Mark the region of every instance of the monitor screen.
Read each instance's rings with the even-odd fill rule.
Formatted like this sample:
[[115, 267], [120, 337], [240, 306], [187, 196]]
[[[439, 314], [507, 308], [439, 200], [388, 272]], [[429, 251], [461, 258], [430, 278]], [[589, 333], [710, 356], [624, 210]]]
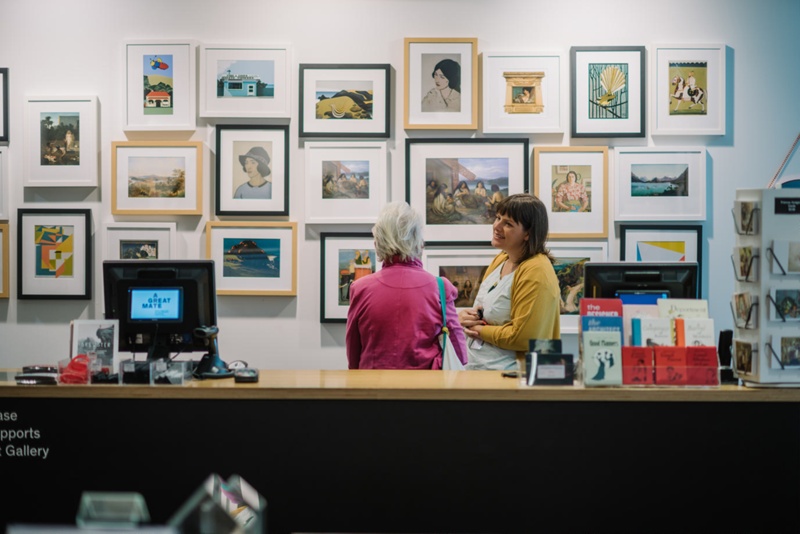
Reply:
[[698, 264], [694, 262], [657, 263], [649, 262], [621, 262], [613, 263], [587, 262], [584, 267], [584, 289], [583, 296], [589, 298], [621, 298], [624, 304], [655, 304], [658, 298], [698, 298]]
[[131, 287], [129, 291], [129, 300], [130, 304], [129, 315], [132, 321], [180, 321], [183, 317], [183, 289], [179, 287], [164, 288], [156, 287]]

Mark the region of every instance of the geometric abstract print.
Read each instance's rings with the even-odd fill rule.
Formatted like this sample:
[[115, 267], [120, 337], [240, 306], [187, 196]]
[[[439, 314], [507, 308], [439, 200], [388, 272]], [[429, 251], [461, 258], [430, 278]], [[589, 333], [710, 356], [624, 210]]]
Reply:
[[59, 278], [68, 278], [73, 276], [74, 235], [74, 226], [53, 226], [35, 225], [35, 231], [36, 277]]
[[636, 244], [636, 251], [637, 261], [651, 262], [660, 261], [679, 262], [686, 261], [686, 242], [682, 241], [641, 241]]

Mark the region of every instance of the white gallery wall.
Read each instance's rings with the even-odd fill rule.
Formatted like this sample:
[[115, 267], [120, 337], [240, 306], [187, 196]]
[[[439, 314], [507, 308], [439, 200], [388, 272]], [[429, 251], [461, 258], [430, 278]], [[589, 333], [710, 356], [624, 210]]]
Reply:
[[[158, 0], [72, 0], [0, 0], [0, 66], [9, 68], [10, 138], [7, 153], [10, 238], [10, 299], [0, 299], [0, 368], [54, 362], [69, 355], [69, 320], [103, 318], [101, 266], [106, 224], [113, 222], [176, 222], [178, 230], [177, 258], [205, 258], [205, 222], [214, 219], [214, 123], [199, 118], [195, 133], [123, 132], [125, 63], [122, 49], [125, 40], [192, 39], [199, 43], [290, 44], [293, 59], [292, 116], [290, 127], [290, 216], [248, 219], [298, 222], [298, 291], [296, 297], [218, 296], [219, 344], [223, 360], [244, 359], [253, 366], [268, 369], [345, 369], [345, 324], [320, 324], [320, 231], [369, 231], [369, 225], [305, 225], [304, 142], [298, 139], [297, 68], [298, 63], [390, 63], [393, 68], [392, 137], [387, 141], [391, 200], [405, 199], [404, 143], [406, 138], [484, 136], [480, 131], [403, 131], [403, 38], [408, 37], [478, 37], [478, 51], [554, 51], [564, 53], [561, 99], [568, 99], [570, 46], [645, 45], [650, 53], [660, 44], [725, 44], [727, 48], [727, 135], [628, 139], [570, 139], [568, 116], [564, 122], [564, 134], [530, 134], [531, 147], [580, 145], [637, 146], [705, 145], [708, 152], [707, 220], [703, 224], [703, 291], [718, 329], [733, 327], [729, 304], [734, 282], [730, 256], [734, 241], [731, 208], [736, 188], [762, 188], [769, 182], [800, 129], [800, 3], [795, 0], [639, 0], [635, 1], [443, 0]], [[16, 209], [17, 208], [91, 208], [93, 215], [94, 253], [93, 300], [17, 300], [16, 295]], [[115, 140], [199, 140], [206, 143], [203, 216], [111, 216], [111, 143]], [[27, 95], [96, 95], [100, 103], [100, 188], [23, 188], [24, 103]], [[620, 257], [612, 204], [609, 208], [609, 259]], [[794, 156], [783, 176], [800, 175], [800, 156]], [[575, 335], [566, 337], [566, 348], [577, 349]]]

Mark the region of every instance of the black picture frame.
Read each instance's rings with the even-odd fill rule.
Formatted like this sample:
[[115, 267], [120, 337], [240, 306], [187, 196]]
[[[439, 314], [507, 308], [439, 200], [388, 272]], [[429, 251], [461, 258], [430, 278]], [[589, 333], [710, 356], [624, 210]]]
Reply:
[[8, 99], [9, 75], [9, 68], [0, 68], [0, 104], [2, 107], [0, 110], [0, 143], [5, 143], [6, 145], [9, 141], [9, 121], [8, 117], [9, 109]]
[[[342, 279], [342, 269], [340, 265], [339, 251], [345, 249], [344, 244], [353, 245], [350, 249], [374, 251], [374, 238], [370, 232], [322, 232], [320, 236], [320, 256], [321, 260], [320, 269], [320, 323], [346, 323], [349, 304], [345, 304], [342, 300], [349, 301], [349, 292], [345, 300], [341, 296], [349, 291], [349, 286], [356, 278], [355, 270], [347, 280]], [[370, 268], [373, 273], [381, 269], [376, 256], [370, 255]], [[354, 264], [352, 268], [357, 268]]]

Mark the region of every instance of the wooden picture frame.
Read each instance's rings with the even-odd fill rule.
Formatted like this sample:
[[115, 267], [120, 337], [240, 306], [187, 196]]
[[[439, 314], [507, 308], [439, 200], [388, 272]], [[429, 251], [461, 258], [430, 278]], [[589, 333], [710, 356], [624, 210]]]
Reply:
[[427, 243], [423, 251], [422, 260], [425, 270], [436, 276], [441, 276], [448, 279], [459, 292], [454, 304], [458, 310], [472, 308], [486, 270], [491, 262], [501, 251], [491, 246], [491, 242], [475, 242], [473, 243]]
[[203, 191], [202, 187], [204, 146], [201, 141], [114, 141], [111, 150], [111, 212], [116, 215], [150, 215], [154, 214], [201, 215]]
[[216, 182], [215, 211], [217, 215], [289, 215], [289, 178], [289, 125], [216, 125]]
[[96, 96], [27, 96], [25, 110], [25, 152], [23, 181], [24, 187], [98, 187], [99, 138], [98, 129], [98, 102]]
[[[584, 238], [607, 238], [608, 231], [608, 148], [604, 146], [582, 147], [534, 147], [534, 177], [533, 192], [546, 205], [549, 221], [549, 239]], [[574, 187], [567, 183], [572, 176], [576, 177]]]
[[0, 146], [0, 220], [8, 219], [10, 214], [9, 209], [10, 204], [9, 199], [8, 168], [8, 148], [6, 147]]
[[561, 297], [561, 304], [560, 327], [561, 334], [577, 334], [578, 330], [580, 311], [580, 300], [583, 295], [584, 278], [582, 269], [587, 262], [604, 262], [608, 260], [608, 247], [606, 242], [600, 241], [575, 242], [571, 241], [548, 241], [546, 246], [556, 259], [554, 266], [559, 282]]
[[391, 136], [391, 64], [337, 64], [299, 64], [299, 137], [387, 138]]
[[646, 137], [646, 93], [645, 46], [580, 46], [570, 48], [571, 64], [571, 137], [576, 138], [607, 137]]
[[[406, 139], [406, 201], [423, 217], [425, 240], [433, 242], [455, 242], [487, 240], [491, 238], [491, 228], [495, 215], [493, 207], [499, 200], [512, 194], [525, 192], [529, 173], [529, 140], [525, 138], [492, 139], [482, 138], [438, 138], [434, 139]], [[466, 184], [468, 191], [463, 191], [462, 183]]]
[[0, 68], [0, 143], [8, 144], [9, 140], [9, 106], [8, 101], [9, 81], [9, 69], [5, 67]]
[[706, 191], [707, 187], [706, 164], [706, 148], [698, 147], [623, 147], [615, 149], [616, 184], [615, 221], [698, 221], [706, 219]]
[[196, 129], [196, 43], [191, 40], [161, 39], [163, 40], [127, 41], [124, 47], [124, 64], [126, 69], [123, 131], [188, 131]]
[[199, 116], [206, 118], [289, 118], [291, 114], [291, 59], [290, 48], [286, 45], [200, 44]]
[[[404, 100], [404, 126], [406, 130], [415, 129], [474, 130], [478, 128], [478, 67], [477, 38], [404, 38], [404, 77], [405, 81]], [[453, 87], [444, 71], [454, 80], [461, 79], [458, 88]]]
[[366, 142], [306, 142], [304, 146], [305, 158], [306, 190], [305, 222], [309, 224], [336, 223], [371, 224], [375, 222], [382, 207], [386, 204], [388, 195], [387, 162], [386, 142]]
[[206, 226], [206, 258], [214, 260], [217, 295], [278, 296], [295, 296], [297, 292], [297, 222], [251, 222], [207, 221]]
[[563, 133], [566, 114], [566, 100], [561, 98], [562, 88], [562, 73], [565, 63], [564, 54], [555, 52], [511, 52], [490, 51], [482, 53], [482, 131], [487, 134], [500, 134]]
[[17, 210], [17, 299], [91, 300], [92, 292], [92, 215], [90, 209], [21, 209]]
[[0, 222], [0, 299], [8, 299], [10, 296], [9, 279], [9, 253], [10, 245], [9, 224], [6, 222]]
[[109, 223], [105, 224], [105, 251], [103, 259], [108, 260], [131, 259], [151, 259], [155, 260], [176, 259], [176, 223], [172, 222], [166, 223]]
[[381, 263], [376, 257], [374, 239], [371, 233], [363, 232], [325, 232], [320, 234], [320, 256], [321, 260], [320, 271], [320, 323], [346, 323], [349, 306], [349, 287], [355, 280], [381, 270]]
[[655, 49], [651, 69], [651, 84], [654, 94], [651, 113], [652, 135], [726, 135], [726, 46], [722, 44], [678, 44], [674, 45], [658, 45]]

